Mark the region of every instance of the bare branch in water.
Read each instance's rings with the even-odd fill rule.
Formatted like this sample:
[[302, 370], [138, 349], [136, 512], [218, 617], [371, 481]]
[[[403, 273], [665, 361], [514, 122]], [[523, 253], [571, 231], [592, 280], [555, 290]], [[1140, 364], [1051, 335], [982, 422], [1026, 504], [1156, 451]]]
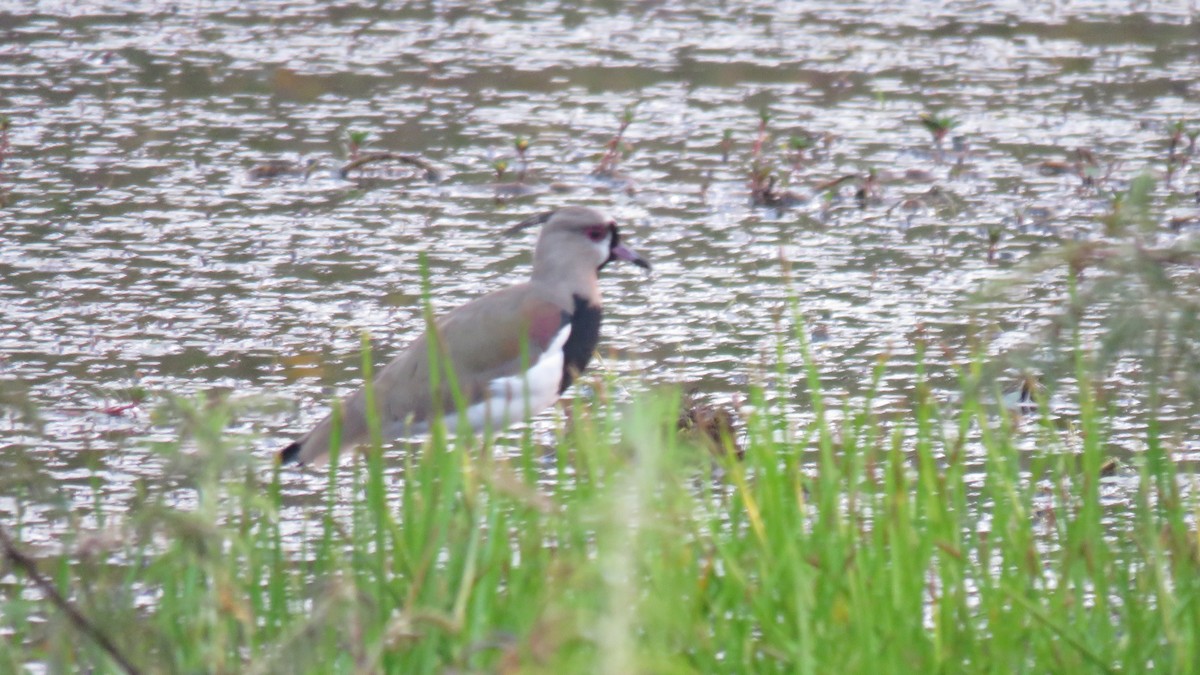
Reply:
[[439, 182], [442, 177], [441, 172], [428, 161], [416, 155], [390, 152], [375, 152], [361, 155], [343, 165], [339, 170], [339, 175], [342, 179], [346, 179], [350, 173], [361, 168], [366, 165], [383, 161], [395, 161], [412, 165], [424, 171], [424, 177], [431, 182]]

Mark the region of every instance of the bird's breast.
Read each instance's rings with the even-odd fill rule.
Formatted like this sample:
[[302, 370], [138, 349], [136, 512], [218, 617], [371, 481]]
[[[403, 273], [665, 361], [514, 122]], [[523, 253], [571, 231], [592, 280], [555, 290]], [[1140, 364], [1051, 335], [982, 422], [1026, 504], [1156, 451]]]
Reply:
[[598, 344], [602, 317], [601, 307], [576, 294], [570, 320], [571, 332], [563, 347], [563, 356], [562, 375], [559, 387], [560, 394], [570, 386], [576, 377], [586, 369]]

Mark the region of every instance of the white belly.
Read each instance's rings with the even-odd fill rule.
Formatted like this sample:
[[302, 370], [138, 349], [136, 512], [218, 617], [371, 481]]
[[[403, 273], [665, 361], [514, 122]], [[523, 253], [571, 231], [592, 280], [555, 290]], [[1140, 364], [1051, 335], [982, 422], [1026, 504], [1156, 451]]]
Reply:
[[[465, 411], [468, 423], [473, 431], [478, 432], [483, 430], [498, 431], [518, 422], [530, 418], [551, 405], [559, 398], [559, 388], [562, 378], [564, 359], [563, 347], [570, 335], [571, 328], [569, 324], [561, 328], [548, 347], [531, 367], [523, 373], [496, 379], [489, 384], [486, 398], [468, 407]], [[458, 428], [459, 416], [455, 414], [446, 415], [443, 419], [446, 430], [452, 433]]]

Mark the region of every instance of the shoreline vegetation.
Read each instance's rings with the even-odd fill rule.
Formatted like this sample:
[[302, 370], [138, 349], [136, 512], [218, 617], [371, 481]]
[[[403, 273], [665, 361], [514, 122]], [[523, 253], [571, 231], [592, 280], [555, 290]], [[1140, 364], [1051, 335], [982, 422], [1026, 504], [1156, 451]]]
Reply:
[[[3, 587], [3, 669], [11, 673], [39, 663], [52, 672], [769, 672], [1196, 671], [1200, 630], [1200, 555], [1190, 474], [1178, 469], [1178, 437], [1161, 435], [1153, 413], [1133, 461], [1119, 468], [1110, 462], [1106, 404], [1096, 398], [1091, 375], [1097, 356], [1074, 341], [1073, 417], [1055, 420], [1045, 405], [1019, 421], [997, 404], [980, 355], [957, 367], [961, 397], [951, 406], [931, 394], [921, 347], [910, 409], [898, 417], [879, 414], [873, 393], [890, 366], [882, 357], [864, 394], [838, 401], [824, 396], [801, 311], [793, 303], [790, 329], [778, 349], [799, 351], [803, 368], [750, 391], [739, 439], [743, 455], [716, 453], [677, 431], [682, 394], [669, 388], [636, 394], [632, 406], [577, 398], [550, 454], [526, 433], [516, 446], [500, 448], [437, 427], [418, 450], [392, 450], [385, 459], [379, 445], [326, 469], [323, 497], [308, 518], [290, 522], [283, 486], [295, 477], [224, 433], [242, 403], [232, 400], [172, 399], [167, 406], [180, 438], [158, 448], [179, 482], [141, 492], [124, 515], [106, 515], [97, 502], [94, 533], [75, 532], [59, 554], [35, 558], [21, 552], [22, 520], [5, 524], [6, 569], [20, 581]], [[778, 404], [793, 378], [806, 383], [814, 417], [797, 428]], [[1104, 499], [1105, 481], [1124, 481], [1132, 498], [1118, 509]], [[971, 454], [984, 457], [982, 474], [967, 467]]]

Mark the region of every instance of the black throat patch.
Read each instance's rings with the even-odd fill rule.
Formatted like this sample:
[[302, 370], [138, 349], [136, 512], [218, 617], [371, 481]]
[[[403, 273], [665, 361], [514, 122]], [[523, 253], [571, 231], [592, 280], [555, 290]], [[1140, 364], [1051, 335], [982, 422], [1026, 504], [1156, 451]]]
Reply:
[[564, 352], [563, 373], [559, 388], [560, 395], [570, 386], [578, 375], [584, 372], [598, 344], [602, 317], [602, 311], [599, 306], [591, 304], [585, 299], [575, 294], [574, 298], [574, 309], [570, 318], [571, 332], [563, 348]]

